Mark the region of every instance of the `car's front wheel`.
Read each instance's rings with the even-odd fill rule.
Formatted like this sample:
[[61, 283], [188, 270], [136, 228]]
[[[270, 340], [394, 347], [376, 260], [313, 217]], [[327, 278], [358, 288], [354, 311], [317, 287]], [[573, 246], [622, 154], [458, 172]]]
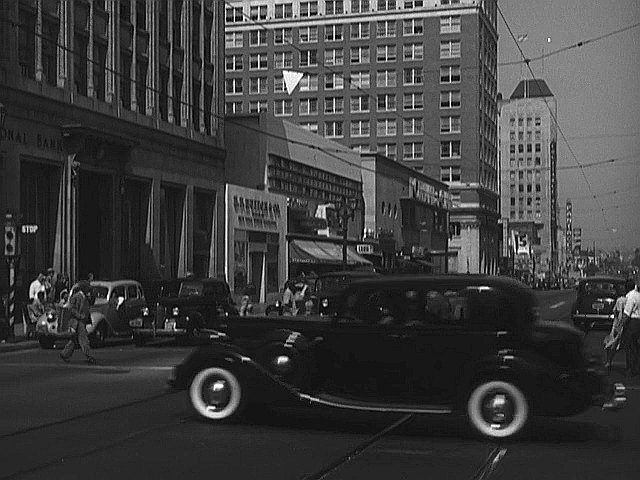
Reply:
[[92, 348], [103, 348], [106, 343], [107, 329], [104, 323], [101, 322], [96, 328], [92, 335], [90, 337], [90, 343]]
[[522, 432], [528, 422], [530, 415], [529, 403], [523, 391], [511, 382], [502, 380], [492, 380], [480, 383], [474, 388], [468, 398], [467, 405], [467, 414], [470, 425], [480, 435], [487, 439], [502, 440], [514, 436]]
[[243, 412], [246, 402], [246, 393], [237, 375], [229, 369], [218, 367], [208, 367], [196, 374], [189, 388], [189, 396], [191, 405], [198, 414], [209, 420], [221, 423], [229, 423], [237, 420]]

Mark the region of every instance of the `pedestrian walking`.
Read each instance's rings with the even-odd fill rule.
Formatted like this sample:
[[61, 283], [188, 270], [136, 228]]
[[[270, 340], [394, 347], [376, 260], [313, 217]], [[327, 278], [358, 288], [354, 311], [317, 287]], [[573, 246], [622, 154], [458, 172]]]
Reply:
[[26, 338], [29, 339], [35, 337], [36, 331], [36, 327], [37, 323], [40, 318], [45, 312], [45, 308], [44, 304], [45, 300], [45, 293], [42, 291], [38, 291], [36, 298], [27, 306], [28, 318], [28, 322], [26, 326]]
[[626, 359], [627, 376], [633, 376], [640, 375], [640, 348], [638, 344], [640, 337], [640, 275], [635, 278], [635, 288], [626, 295], [626, 300], [623, 315], [624, 322], [623, 331], [623, 337], [622, 341], [625, 349]]
[[618, 350], [622, 347], [622, 343], [624, 319], [624, 309], [626, 302], [626, 295], [635, 288], [635, 282], [630, 279], [623, 284], [618, 292], [619, 295], [614, 306], [613, 312], [614, 318], [610, 333], [605, 337], [603, 341], [606, 357], [606, 363], [605, 365], [610, 371], [612, 367], [614, 357]]
[[31, 282], [29, 289], [29, 301], [33, 301], [37, 296], [37, 294], [40, 290], [46, 293], [45, 284], [46, 274], [41, 272], [38, 275], [36, 279]]
[[86, 328], [86, 324], [91, 322], [88, 297], [91, 284], [87, 281], [81, 281], [75, 289], [69, 301], [70, 321], [70, 325], [73, 335], [62, 351], [59, 358], [68, 363], [75, 349], [75, 343], [77, 341], [89, 364], [95, 364], [96, 360], [90, 353], [90, 349], [88, 335]]

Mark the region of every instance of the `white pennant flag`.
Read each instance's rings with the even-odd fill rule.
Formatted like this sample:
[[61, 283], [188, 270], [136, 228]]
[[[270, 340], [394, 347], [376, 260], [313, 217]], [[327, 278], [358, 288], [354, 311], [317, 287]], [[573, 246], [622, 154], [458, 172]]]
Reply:
[[291, 71], [287, 70], [283, 70], [283, 77], [288, 94], [291, 95], [295, 89], [301, 79], [305, 74], [302, 72]]

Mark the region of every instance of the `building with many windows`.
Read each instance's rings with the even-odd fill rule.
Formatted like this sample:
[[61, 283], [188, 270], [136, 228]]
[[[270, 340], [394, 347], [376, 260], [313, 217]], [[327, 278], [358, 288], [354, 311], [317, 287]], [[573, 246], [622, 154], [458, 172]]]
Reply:
[[557, 183], [556, 176], [557, 154], [557, 104], [555, 98], [544, 80], [524, 80], [519, 83], [509, 99], [501, 101], [500, 112], [501, 214], [504, 223], [508, 225], [509, 231], [527, 235], [531, 245], [532, 255], [535, 255], [536, 273], [553, 272], [558, 266], [557, 223]]
[[[228, 0], [225, 14], [225, 109], [227, 113], [253, 113], [266, 111], [361, 152], [379, 153], [449, 185], [454, 204], [451, 220], [455, 233], [451, 241], [451, 271], [496, 272], [499, 253], [497, 154], [497, 0], [435, 0], [431, 1], [361, 0]], [[288, 92], [283, 72], [289, 70], [303, 73], [292, 94]]]
[[22, 236], [17, 285], [28, 285], [38, 271], [51, 267], [70, 276], [72, 282], [91, 273], [97, 278], [133, 277], [140, 280], [170, 278], [191, 273], [207, 276], [222, 271], [224, 248], [224, 136], [222, 119], [224, 74], [223, 3], [212, 0], [19, 0], [0, 3], [0, 97], [8, 112], [0, 139], [0, 211], [12, 210], [22, 223], [34, 226]]

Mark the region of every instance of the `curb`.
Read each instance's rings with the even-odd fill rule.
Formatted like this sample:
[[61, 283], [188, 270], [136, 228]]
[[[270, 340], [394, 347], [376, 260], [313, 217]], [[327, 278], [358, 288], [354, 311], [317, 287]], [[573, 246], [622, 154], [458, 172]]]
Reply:
[[10, 352], [26, 350], [39, 348], [40, 346], [38, 341], [28, 340], [19, 340], [15, 342], [8, 342], [0, 344], [0, 354]]

